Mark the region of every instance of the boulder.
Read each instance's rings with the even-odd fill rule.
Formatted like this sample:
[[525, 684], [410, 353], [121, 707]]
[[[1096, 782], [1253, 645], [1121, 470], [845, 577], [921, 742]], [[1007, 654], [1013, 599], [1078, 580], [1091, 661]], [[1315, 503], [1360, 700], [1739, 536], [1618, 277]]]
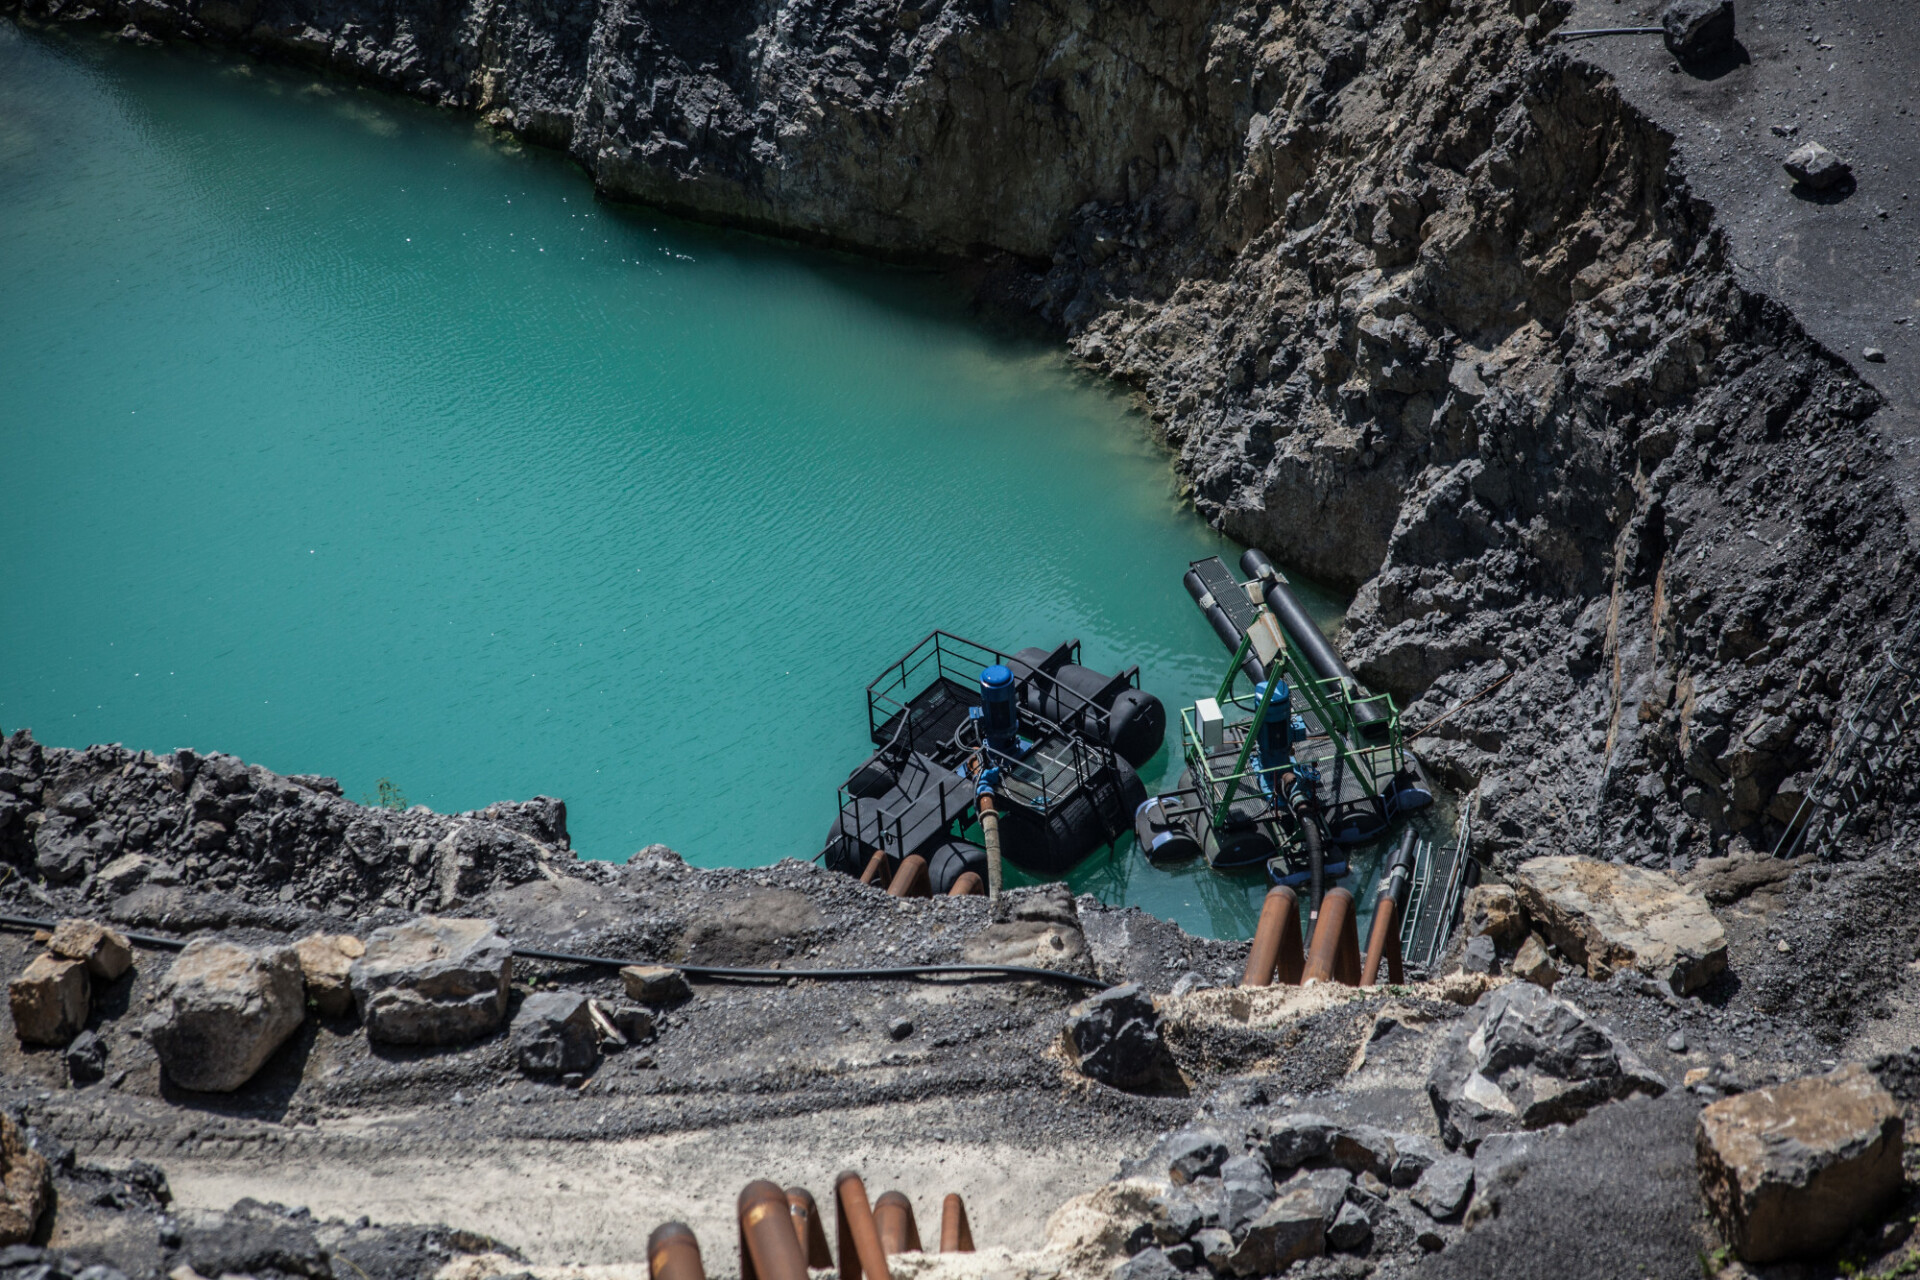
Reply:
[[1356, 1204], [1349, 1202], [1342, 1205], [1327, 1232], [1326, 1237], [1328, 1248], [1335, 1251], [1363, 1254], [1371, 1247], [1373, 1236], [1372, 1223], [1366, 1212]]
[[1331, 1141], [1329, 1153], [1332, 1162], [1355, 1174], [1370, 1173], [1382, 1179], [1389, 1179], [1393, 1165], [1395, 1145], [1393, 1135], [1372, 1126], [1352, 1125], [1337, 1130]]
[[692, 989], [685, 975], [675, 968], [655, 965], [624, 966], [619, 972], [628, 998], [650, 1005], [663, 1005], [677, 1003], [691, 997]]
[[77, 1085], [89, 1084], [102, 1079], [105, 1073], [107, 1046], [93, 1031], [84, 1031], [67, 1046], [64, 1056], [71, 1080]]
[[1815, 191], [1829, 190], [1842, 184], [1852, 176], [1851, 166], [1829, 149], [1817, 142], [1810, 142], [1788, 154], [1783, 166], [1796, 181]]
[[1344, 1168], [1298, 1170], [1280, 1189], [1280, 1195], [1299, 1193], [1311, 1199], [1325, 1223], [1330, 1224], [1336, 1219], [1339, 1209], [1347, 1201], [1349, 1189], [1354, 1185], [1354, 1176]]
[[1387, 1181], [1393, 1187], [1410, 1187], [1444, 1154], [1440, 1145], [1431, 1138], [1419, 1135], [1395, 1134], [1393, 1138], [1393, 1157]]
[[1265, 1163], [1259, 1157], [1250, 1155], [1239, 1155], [1225, 1161], [1220, 1168], [1219, 1175], [1223, 1186], [1230, 1190], [1246, 1190], [1263, 1202], [1271, 1198], [1275, 1191], [1274, 1181]]
[[1855, 1063], [1832, 1073], [1748, 1092], [1712, 1103], [1701, 1112], [1696, 1131], [1696, 1152], [1702, 1192], [1720, 1231], [1745, 1262], [1758, 1263], [1824, 1254], [1901, 1193], [1903, 1128], [1899, 1105], [1871, 1074]]
[[1324, 1211], [1322, 1190], [1308, 1183], [1290, 1184], [1249, 1224], [1239, 1244], [1217, 1262], [1210, 1251], [1207, 1259], [1219, 1270], [1237, 1276], [1270, 1276], [1282, 1271], [1297, 1261], [1326, 1253], [1327, 1216]]
[[1452, 972], [1470, 975], [1499, 976], [1501, 970], [1500, 959], [1492, 937], [1482, 936], [1463, 937], [1455, 959], [1455, 967]]
[[406, 923], [374, 930], [365, 941], [365, 953], [351, 964], [349, 979], [355, 1001], [370, 1039], [394, 1044], [445, 1045], [467, 1042], [496, 1030], [505, 1016], [511, 975], [511, 948], [490, 920], [423, 917]]
[[1107, 990], [1071, 1008], [1065, 1029], [1065, 1042], [1076, 1069], [1090, 1078], [1128, 1092], [1144, 1093], [1177, 1088], [1180, 1084], [1179, 1069], [1159, 1032], [1159, 1018], [1151, 999], [1138, 984], [1129, 984]]
[[572, 992], [549, 991], [529, 995], [522, 1003], [512, 1022], [511, 1039], [516, 1064], [524, 1075], [549, 1076], [587, 1072], [598, 1060], [598, 1035], [586, 996]]
[[1168, 1144], [1168, 1178], [1176, 1185], [1189, 1184], [1202, 1177], [1219, 1175], [1230, 1154], [1225, 1135], [1209, 1130], [1185, 1130], [1173, 1135]]
[[1515, 888], [1526, 911], [1556, 949], [1591, 977], [1603, 978], [1620, 968], [1634, 967], [1669, 986], [1677, 995], [1695, 991], [1727, 968], [1727, 935], [1703, 898], [1662, 873], [1583, 858], [1556, 856], [1531, 859], [1516, 871]]
[[1662, 38], [1668, 51], [1683, 63], [1697, 63], [1710, 61], [1731, 51], [1735, 43], [1735, 8], [1733, 0], [1672, 0], [1661, 15]]
[[0, 1111], [0, 1247], [22, 1244], [30, 1240], [51, 1199], [50, 1169], [47, 1159], [29, 1147], [25, 1133], [12, 1117]]
[[1480, 884], [1468, 892], [1463, 909], [1463, 928], [1468, 936], [1484, 936], [1492, 938], [1497, 945], [1504, 946], [1517, 942], [1527, 934], [1526, 922], [1520, 902], [1512, 887], [1504, 884]]
[[605, 1008], [609, 1019], [628, 1044], [639, 1044], [655, 1036], [656, 1018], [652, 1011], [640, 1005], [619, 1002]]
[[291, 946], [255, 949], [224, 941], [197, 938], [180, 953], [161, 985], [155, 1010], [143, 1027], [169, 1079], [182, 1088], [203, 1092], [230, 1092], [245, 1084], [304, 1021], [304, 990], [298, 956]]
[[1438, 1222], [1453, 1219], [1464, 1210], [1472, 1193], [1475, 1174], [1474, 1162], [1463, 1155], [1449, 1154], [1434, 1162], [1412, 1187], [1409, 1196], [1413, 1203]]
[[125, 935], [110, 927], [93, 921], [69, 919], [59, 923], [47, 943], [48, 949], [57, 956], [84, 962], [92, 977], [105, 981], [116, 980], [132, 966], [131, 944]]
[[1529, 983], [1509, 983], [1485, 995], [1442, 1043], [1429, 1075], [1427, 1090], [1447, 1146], [1471, 1151], [1489, 1134], [1573, 1121], [1598, 1105], [1637, 1093], [1658, 1096], [1666, 1084], [1625, 1047], [1577, 1008]]
[[38, 955], [19, 976], [9, 983], [10, 1008], [17, 1036], [25, 1044], [64, 1045], [84, 1028], [90, 1008], [90, 983], [86, 963], [49, 954]]
[[1261, 1145], [1269, 1166], [1276, 1176], [1310, 1162], [1325, 1158], [1340, 1127], [1329, 1118], [1313, 1114], [1301, 1113], [1289, 1115], [1267, 1122], [1265, 1135]]
[[354, 1002], [350, 981], [352, 963], [365, 954], [365, 943], [351, 935], [311, 934], [295, 943], [305, 986], [306, 998], [323, 1017], [334, 1018], [343, 1017], [353, 1010]]
[[1558, 966], [1553, 962], [1547, 948], [1538, 935], [1529, 935], [1516, 954], [1511, 965], [1513, 975], [1548, 990], [1552, 989], [1561, 976]]
[[153, 870], [153, 862], [143, 854], [128, 853], [110, 862], [97, 873], [96, 884], [115, 896], [123, 896], [131, 892], [145, 882]]

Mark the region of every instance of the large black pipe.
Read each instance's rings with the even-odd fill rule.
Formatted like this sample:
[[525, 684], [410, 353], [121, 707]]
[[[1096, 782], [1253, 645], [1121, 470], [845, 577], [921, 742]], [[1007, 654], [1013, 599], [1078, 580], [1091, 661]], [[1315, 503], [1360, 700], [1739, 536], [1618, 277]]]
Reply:
[[[1319, 679], [1345, 681], [1357, 695], [1366, 693], [1337, 652], [1327, 640], [1304, 606], [1264, 553], [1256, 549], [1248, 549], [1240, 560], [1242, 572], [1262, 582], [1267, 605]], [[1356, 727], [1363, 737], [1376, 741], [1385, 739], [1390, 731], [1389, 715], [1375, 703], [1358, 703], [1353, 708]]]
[[1417, 831], [1409, 825], [1381, 877], [1376, 895], [1376, 911], [1380, 902], [1390, 898], [1394, 901], [1399, 914], [1403, 919], [1411, 887]]
[[[1212, 596], [1198, 574], [1190, 568], [1183, 577], [1184, 585], [1222, 642], [1230, 652], [1237, 652], [1244, 636]], [[1264, 664], [1250, 646], [1241, 664], [1241, 670], [1251, 684], [1260, 684], [1268, 678]]]

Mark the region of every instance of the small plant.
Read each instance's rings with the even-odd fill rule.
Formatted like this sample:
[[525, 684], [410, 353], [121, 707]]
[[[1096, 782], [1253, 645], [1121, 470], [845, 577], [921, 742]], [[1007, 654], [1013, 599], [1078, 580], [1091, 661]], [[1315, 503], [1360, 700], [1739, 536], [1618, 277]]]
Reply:
[[1723, 1245], [1709, 1253], [1701, 1253], [1697, 1255], [1704, 1280], [1714, 1280], [1731, 1261], [1732, 1251], [1730, 1247]]
[[405, 811], [409, 806], [409, 801], [399, 788], [390, 778], [382, 777], [376, 783], [377, 797], [362, 795], [361, 804], [367, 807], [377, 807], [397, 812]]

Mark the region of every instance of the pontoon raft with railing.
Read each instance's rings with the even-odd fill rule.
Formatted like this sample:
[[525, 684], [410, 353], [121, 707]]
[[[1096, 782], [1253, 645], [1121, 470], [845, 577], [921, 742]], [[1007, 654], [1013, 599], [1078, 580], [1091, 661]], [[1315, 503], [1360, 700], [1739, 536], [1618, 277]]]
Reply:
[[1264, 866], [1276, 885], [1311, 885], [1311, 909], [1317, 910], [1327, 882], [1348, 874], [1344, 850], [1379, 842], [1397, 820], [1431, 804], [1432, 797], [1402, 740], [1398, 712], [1390, 695], [1365, 691], [1324, 637], [1285, 579], [1262, 552], [1249, 550], [1240, 563], [1252, 580], [1240, 583], [1218, 557], [1192, 563], [1184, 581], [1200, 609], [1233, 656], [1217, 694], [1181, 711], [1181, 744], [1187, 766], [1174, 790], [1148, 799], [1137, 811], [1135, 829], [1143, 854], [1157, 863], [1201, 856], [1218, 870]]
[[1136, 770], [1160, 748], [1167, 723], [1160, 701], [1140, 689], [1137, 666], [1110, 676], [1084, 666], [1077, 639], [1050, 650], [1031, 648], [1005, 653], [943, 631], [934, 631], [866, 687], [871, 755], [839, 788], [839, 810], [822, 854], [826, 866], [884, 884], [925, 872], [925, 890], [940, 895], [988, 878], [983, 816], [996, 823], [998, 844], [1005, 859], [1030, 872], [1056, 876], [1125, 832], [1146, 795]]

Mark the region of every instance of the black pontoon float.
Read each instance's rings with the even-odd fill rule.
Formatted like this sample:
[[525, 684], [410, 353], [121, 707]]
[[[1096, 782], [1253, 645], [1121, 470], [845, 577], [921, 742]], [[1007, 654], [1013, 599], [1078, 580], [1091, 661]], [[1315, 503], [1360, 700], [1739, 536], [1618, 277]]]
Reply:
[[1160, 749], [1167, 723], [1160, 700], [1141, 691], [1137, 666], [1109, 676], [1082, 665], [1078, 641], [1008, 654], [942, 631], [935, 630], [867, 687], [869, 731], [875, 751], [839, 788], [840, 812], [828, 834], [822, 858], [829, 868], [888, 882], [910, 857], [925, 858], [931, 893], [946, 894], [968, 871], [987, 879], [987, 856], [981, 822], [984, 809], [996, 820], [1003, 857], [1030, 872], [1056, 876], [1126, 831], [1146, 793], [1135, 769]]

